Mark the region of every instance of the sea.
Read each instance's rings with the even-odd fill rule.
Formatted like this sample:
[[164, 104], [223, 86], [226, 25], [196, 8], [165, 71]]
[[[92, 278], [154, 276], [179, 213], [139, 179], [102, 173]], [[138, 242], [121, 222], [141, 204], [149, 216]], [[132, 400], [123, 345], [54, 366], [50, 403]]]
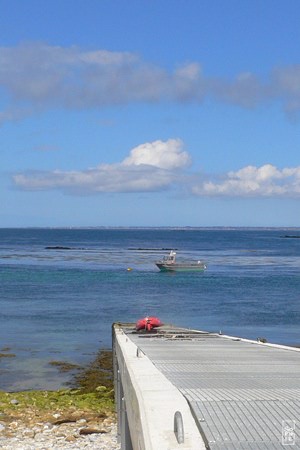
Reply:
[[[0, 390], [9, 391], [36, 389], [60, 389], [70, 385], [72, 374], [60, 371], [52, 362], [65, 362], [83, 367], [89, 364], [100, 350], [111, 348], [111, 329], [114, 322], [134, 322], [146, 316], [155, 316], [165, 323], [185, 327], [253, 339], [263, 338], [268, 342], [300, 346], [300, 229], [192, 228], [94, 228], [79, 229], [28, 228], [24, 229], [0, 229]], [[202, 260], [208, 265], [205, 272], [161, 273], [155, 265], [155, 261], [168, 254], [171, 249], [177, 251], [177, 259]]]

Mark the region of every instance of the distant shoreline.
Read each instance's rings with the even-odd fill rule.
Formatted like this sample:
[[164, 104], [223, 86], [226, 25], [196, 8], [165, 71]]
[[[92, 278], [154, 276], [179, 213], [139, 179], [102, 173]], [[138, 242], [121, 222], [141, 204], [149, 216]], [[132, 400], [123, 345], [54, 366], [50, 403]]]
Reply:
[[49, 226], [41, 227], [37, 226], [19, 227], [1, 227], [0, 225], [0, 230], [71, 230], [129, 230], [162, 230], [195, 231], [200, 230], [215, 231], [213, 230], [222, 231], [237, 231], [241, 230], [250, 231], [272, 231], [293, 230], [300, 231], [300, 227], [295, 226], [287, 227], [262, 227], [240, 226], [172, 226], [56, 226]]

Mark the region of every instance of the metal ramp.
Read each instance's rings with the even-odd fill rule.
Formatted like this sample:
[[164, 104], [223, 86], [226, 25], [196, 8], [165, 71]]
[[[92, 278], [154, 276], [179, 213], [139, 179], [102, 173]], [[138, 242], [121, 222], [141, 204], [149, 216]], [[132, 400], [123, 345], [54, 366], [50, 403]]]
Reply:
[[277, 346], [225, 336], [176, 328], [164, 327], [156, 333], [135, 333], [131, 327], [123, 330], [136, 345], [152, 362], [165, 377], [172, 382], [187, 399], [205, 444], [210, 450], [255, 450], [300, 449], [300, 351], [289, 347]]

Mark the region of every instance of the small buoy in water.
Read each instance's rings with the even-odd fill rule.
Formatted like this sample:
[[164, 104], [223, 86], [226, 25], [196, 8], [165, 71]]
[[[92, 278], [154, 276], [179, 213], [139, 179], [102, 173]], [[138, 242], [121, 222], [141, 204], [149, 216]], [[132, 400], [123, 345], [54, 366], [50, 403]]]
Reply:
[[132, 268], [129, 267], [128, 269], [127, 267], [127, 271], [132, 271]]

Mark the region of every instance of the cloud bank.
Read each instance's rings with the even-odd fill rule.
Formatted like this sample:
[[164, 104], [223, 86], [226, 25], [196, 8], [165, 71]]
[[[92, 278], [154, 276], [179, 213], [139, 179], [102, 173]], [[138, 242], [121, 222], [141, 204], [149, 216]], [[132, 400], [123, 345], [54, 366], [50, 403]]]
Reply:
[[282, 197], [287, 198], [300, 197], [300, 166], [293, 168], [284, 168], [280, 170], [271, 164], [267, 164], [260, 167], [250, 166], [245, 167], [235, 172], [229, 172], [220, 181], [212, 180], [208, 180], [199, 183], [195, 183], [192, 188], [192, 192], [197, 196], [222, 197]]
[[78, 195], [102, 193], [132, 193], [151, 192], [177, 189], [198, 197], [239, 197], [243, 198], [256, 197], [300, 198], [300, 167], [278, 169], [273, 165], [267, 164], [260, 167], [248, 166], [236, 171], [232, 171], [222, 176], [203, 174], [195, 174], [188, 168], [191, 164], [191, 158], [180, 139], [170, 139], [166, 141], [159, 140], [149, 143], [145, 143], [133, 148], [124, 160], [116, 164], [101, 164], [96, 167], [81, 171], [62, 171], [42, 172], [36, 171], [20, 173], [13, 176], [13, 181], [16, 187], [23, 190], [50, 190], [57, 189], [69, 194]]
[[85, 194], [91, 193], [138, 192], [151, 192], [169, 189], [175, 182], [179, 171], [190, 164], [191, 160], [189, 154], [183, 150], [183, 144], [181, 140], [177, 139], [170, 139], [164, 142], [160, 140], [140, 145], [132, 149], [128, 157], [118, 164], [102, 164], [95, 168], [88, 169], [83, 171], [71, 171], [65, 172], [56, 170], [52, 172], [29, 172], [17, 174], [13, 176], [13, 180], [16, 186], [25, 190], [45, 190], [58, 189], [68, 193]]
[[0, 47], [0, 97], [6, 105], [0, 113], [0, 122], [19, 120], [35, 111], [50, 108], [63, 108], [76, 110], [140, 102], [156, 103], [164, 101], [201, 103], [207, 98], [212, 98], [217, 101], [238, 105], [245, 108], [252, 108], [266, 101], [279, 101], [287, 112], [294, 113], [300, 111], [300, 65], [275, 68], [263, 82], [254, 73], [239, 73], [231, 80], [218, 77], [206, 77], [199, 62], [184, 64], [172, 71], [146, 62], [136, 55], [129, 52], [113, 52], [105, 50], [88, 51], [75, 47], [52, 46], [40, 43], [29, 43], [12, 47]]

